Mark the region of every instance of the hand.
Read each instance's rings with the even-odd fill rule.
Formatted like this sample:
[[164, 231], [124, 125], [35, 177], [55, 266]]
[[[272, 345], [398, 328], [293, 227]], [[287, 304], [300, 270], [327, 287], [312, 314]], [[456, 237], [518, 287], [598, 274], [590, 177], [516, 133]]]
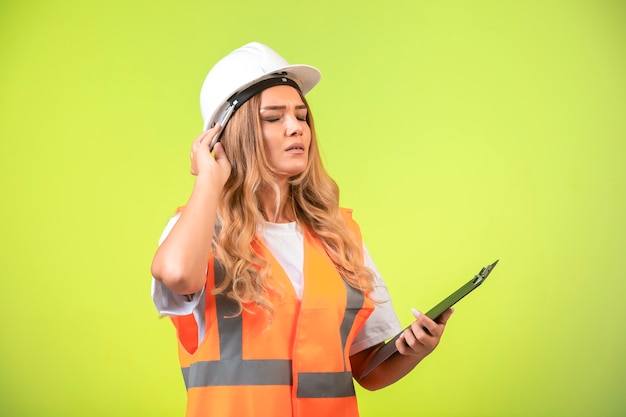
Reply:
[[214, 136], [221, 130], [221, 125], [216, 126], [204, 132], [194, 140], [190, 154], [190, 163], [191, 161], [190, 171], [192, 175], [198, 176], [205, 173], [210, 177], [220, 180], [221, 185], [224, 185], [230, 174], [231, 166], [227, 158], [222, 145], [220, 142], [216, 143], [213, 150], [215, 155], [214, 158], [209, 149], [209, 145]]
[[447, 322], [453, 312], [453, 309], [448, 309], [435, 321], [415, 310], [412, 311], [416, 319], [411, 325], [396, 341], [396, 347], [401, 355], [417, 356], [421, 359], [425, 357], [433, 351], [439, 343]]

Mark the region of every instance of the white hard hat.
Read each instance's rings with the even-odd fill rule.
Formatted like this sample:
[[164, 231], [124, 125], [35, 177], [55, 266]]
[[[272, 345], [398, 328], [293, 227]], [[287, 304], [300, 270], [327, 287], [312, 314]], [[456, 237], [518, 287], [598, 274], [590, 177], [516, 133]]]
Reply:
[[[245, 90], [258, 84], [267, 88], [272, 85], [280, 84], [280, 81], [268, 84], [263, 82], [267, 80], [280, 80], [292, 86], [294, 82], [304, 95], [308, 93], [319, 81], [321, 77], [320, 71], [314, 67], [307, 65], [291, 65], [277, 53], [267, 46], [256, 42], [245, 45], [235, 50], [219, 61], [209, 72], [202, 86], [200, 96], [200, 104], [205, 130], [209, 129], [218, 121], [224, 126], [233, 112], [252, 95], [245, 94]], [[243, 98], [235, 99], [237, 94], [241, 94]], [[255, 94], [263, 90], [250, 91]]]

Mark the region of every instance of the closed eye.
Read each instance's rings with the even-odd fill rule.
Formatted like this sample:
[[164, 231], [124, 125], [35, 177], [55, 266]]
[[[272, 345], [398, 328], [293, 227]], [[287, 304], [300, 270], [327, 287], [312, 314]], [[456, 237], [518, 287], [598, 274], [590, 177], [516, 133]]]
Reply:
[[[283, 116], [266, 116], [262, 118], [262, 120], [269, 123], [273, 123], [281, 120]], [[300, 121], [306, 122], [307, 120], [307, 113], [303, 114], [296, 115], [296, 119]]]

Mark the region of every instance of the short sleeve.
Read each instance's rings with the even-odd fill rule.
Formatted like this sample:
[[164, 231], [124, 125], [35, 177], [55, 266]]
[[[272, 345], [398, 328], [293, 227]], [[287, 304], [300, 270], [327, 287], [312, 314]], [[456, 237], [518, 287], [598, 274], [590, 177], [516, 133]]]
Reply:
[[363, 327], [355, 338], [350, 350], [350, 355], [352, 355], [391, 338], [401, 331], [402, 327], [393, 307], [389, 292], [366, 247], [363, 244], [364, 250], [365, 266], [371, 269], [375, 275], [375, 286], [372, 297], [375, 303], [375, 308]]

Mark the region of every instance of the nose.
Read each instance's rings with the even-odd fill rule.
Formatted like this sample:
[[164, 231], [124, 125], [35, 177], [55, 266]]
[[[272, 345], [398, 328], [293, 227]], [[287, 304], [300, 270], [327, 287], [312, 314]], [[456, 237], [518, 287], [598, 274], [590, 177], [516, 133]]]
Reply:
[[290, 116], [292, 117], [287, 117], [286, 126], [286, 132], [287, 136], [301, 136], [303, 133], [303, 128], [300, 121], [294, 116]]

